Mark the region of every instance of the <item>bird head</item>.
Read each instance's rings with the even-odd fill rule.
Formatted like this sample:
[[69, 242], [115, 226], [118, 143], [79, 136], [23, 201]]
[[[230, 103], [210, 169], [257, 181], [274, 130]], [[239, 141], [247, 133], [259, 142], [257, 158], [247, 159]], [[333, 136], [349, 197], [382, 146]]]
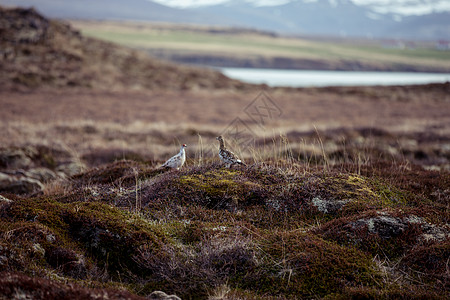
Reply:
[[185, 144], [182, 145], [183, 148], [187, 148], [187, 145]]
[[216, 140], [220, 141], [223, 140], [222, 136], [218, 136], [217, 138], [216, 136]]

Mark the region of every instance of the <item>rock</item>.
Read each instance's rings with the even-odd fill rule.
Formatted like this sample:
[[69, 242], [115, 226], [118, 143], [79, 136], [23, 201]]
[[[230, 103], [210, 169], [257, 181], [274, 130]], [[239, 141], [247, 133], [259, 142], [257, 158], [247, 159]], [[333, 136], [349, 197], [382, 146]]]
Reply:
[[47, 234], [46, 237], [47, 242], [52, 243], [56, 241], [56, 239], [55, 235], [51, 234]]
[[[49, 21], [37, 13], [35, 9], [31, 8], [32, 9], [20, 9], [5, 11], [1, 11], [1, 16], [6, 19], [8, 13], [9, 15], [8, 21], [3, 21], [2, 25], [4, 33], [0, 39], [3, 43], [4, 41], [11, 42], [18, 44], [34, 44], [44, 39], [46, 36], [49, 25]], [[16, 16], [11, 19], [11, 15]]]
[[12, 203], [13, 201], [1, 195], [0, 196], [0, 203]]
[[45, 255], [45, 250], [39, 243], [35, 243], [34, 245], [33, 243], [33, 248], [34, 252], [42, 257], [46, 256]]
[[29, 167], [32, 163], [32, 161], [28, 156], [24, 150], [20, 149], [1, 149], [0, 152], [0, 167], [5, 168], [16, 169], [25, 168]]
[[80, 173], [84, 170], [86, 169], [86, 167], [83, 163], [79, 162], [75, 162], [73, 161], [71, 162], [65, 163], [58, 166], [56, 169], [57, 172], [61, 172], [65, 174], [70, 177]]
[[381, 215], [375, 217], [364, 219], [360, 219], [356, 221], [352, 224], [352, 227], [357, 228], [361, 227], [366, 226], [369, 232], [373, 234], [378, 234], [380, 237], [385, 239], [394, 237], [399, 235], [407, 229], [408, 224], [401, 219], [397, 217], [393, 217], [388, 215], [378, 213]]
[[41, 182], [48, 182], [57, 178], [59, 176], [52, 171], [47, 168], [34, 168], [25, 172], [26, 177], [32, 178], [37, 180]]
[[154, 300], [152, 299], [171, 300], [181, 300], [181, 298], [175, 295], [168, 295], [165, 293], [161, 291], [154, 291], [146, 298]]
[[428, 241], [442, 241], [450, 237], [450, 231], [444, 227], [440, 227], [434, 224], [429, 224], [421, 217], [414, 215], [395, 217], [385, 212], [378, 212], [378, 216], [369, 218], [365, 218], [357, 220], [351, 224], [352, 228], [355, 229], [367, 226], [368, 233], [376, 234], [384, 239], [392, 238], [400, 235], [411, 226], [416, 225], [420, 227], [422, 233], [418, 237], [419, 240]]
[[9, 175], [4, 173], [0, 173], [0, 192], [7, 192], [17, 194], [26, 194], [35, 192], [42, 191], [44, 187], [40, 181], [22, 176], [17, 176]]
[[[0, 208], [1, 210], [2, 206], [7, 205], [13, 202], [13, 201], [1, 195], [0, 196]], [[0, 245], [0, 249], [1, 251], [1, 247]]]
[[320, 197], [316, 197], [312, 199], [312, 205], [316, 207], [318, 211], [328, 214], [333, 214], [340, 210], [346, 203], [350, 202], [350, 200], [329, 200], [323, 199]]

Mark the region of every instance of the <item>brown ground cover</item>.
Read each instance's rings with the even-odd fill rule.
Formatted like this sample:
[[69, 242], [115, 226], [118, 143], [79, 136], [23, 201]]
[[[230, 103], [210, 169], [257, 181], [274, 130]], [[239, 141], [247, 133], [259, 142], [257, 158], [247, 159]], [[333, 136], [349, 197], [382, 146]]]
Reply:
[[[274, 147], [274, 139], [287, 135], [289, 142], [288, 148], [299, 155], [303, 152], [320, 151], [319, 145], [330, 155], [338, 150], [350, 152], [355, 143], [367, 149], [380, 146], [385, 154], [412, 156], [426, 164], [448, 168], [450, 125], [450, 84], [435, 85], [387, 87], [335, 87], [316, 89], [265, 89], [264, 94], [256, 88], [246, 92], [230, 90], [174, 91], [125, 91], [113, 92], [94, 90], [63, 89], [55, 90], [43, 89], [23, 92], [3, 90], [0, 94], [1, 141], [4, 146], [19, 146], [25, 143], [39, 143], [49, 145], [65, 145], [82, 156], [94, 151], [112, 149], [137, 152], [146, 159], [163, 159], [177, 148], [179, 143], [189, 143], [188, 156], [192, 157], [202, 147], [216, 147], [214, 137], [230, 129], [229, 125], [238, 117], [242, 122], [238, 125], [250, 136], [253, 148]], [[260, 108], [260, 115], [255, 114], [254, 107], [261, 106], [260, 95], [267, 95], [279, 111], [270, 116], [264, 108]], [[199, 136], [203, 144], [199, 145]], [[242, 155], [252, 155], [248, 152]]]

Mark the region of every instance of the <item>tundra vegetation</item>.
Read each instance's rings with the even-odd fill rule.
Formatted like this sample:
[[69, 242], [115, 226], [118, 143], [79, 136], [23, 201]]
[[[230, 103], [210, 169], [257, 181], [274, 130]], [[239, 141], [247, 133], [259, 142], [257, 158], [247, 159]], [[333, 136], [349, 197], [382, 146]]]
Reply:
[[[450, 232], [449, 223], [450, 183], [449, 84], [418, 86], [303, 89], [272, 89], [237, 82], [215, 72], [155, 60], [138, 51], [83, 37], [65, 23], [45, 19], [32, 10], [1, 10], [1, 59], [0, 125], [0, 299], [207, 299], [449, 299], [450, 281]], [[219, 162], [217, 137], [237, 115], [254, 130], [243, 137], [251, 141], [250, 147], [228, 138], [229, 145], [248, 165], [226, 168]], [[282, 118], [271, 120], [263, 128], [245, 117], [243, 110], [262, 90], [271, 96], [282, 111]], [[163, 169], [159, 166], [184, 143], [188, 145], [186, 163], [180, 171]]]

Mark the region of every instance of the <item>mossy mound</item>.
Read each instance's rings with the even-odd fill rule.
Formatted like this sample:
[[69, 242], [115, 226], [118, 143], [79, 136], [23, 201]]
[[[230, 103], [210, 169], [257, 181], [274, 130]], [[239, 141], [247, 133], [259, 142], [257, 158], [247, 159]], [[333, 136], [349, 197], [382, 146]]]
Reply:
[[46, 226], [39, 223], [31, 222], [2, 222], [1, 226], [4, 231], [3, 240], [0, 244], [1, 247], [0, 252], [4, 260], [1, 265], [0, 270], [13, 272], [20, 271], [28, 273], [38, 274], [44, 276], [51, 274], [52, 270], [59, 270], [60, 275], [76, 279], [86, 279], [88, 273], [93, 273], [97, 272], [96, 267], [83, 255], [83, 251], [74, 243], [62, 238], [60, 234]]
[[[205, 299], [209, 297], [263, 298], [368, 298], [378, 299], [395, 298], [403, 292], [407, 297], [444, 298], [449, 295], [447, 269], [449, 231], [447, 227], [448, 213], [442, 210], [443, 200], [430, 197], [436, 192], [431, 188], [419, 196], [402, 184], [394, 184], [391, 178], [368, 172], [363, 175], [323, 169], [305, 171], [297, 167], [264, 164], [228, 169], [216, 164], [184, 168], [180, 171], [157, 169], [150, 165], [131, 161], [117, 161], [74, 176], [62, 183], [63, 187], [39, 196], [21, 197], [9, 194], [0, 199], [0, 271], [50, 279], [58, 284], [69, 282], [85, 287], [103, 288], [107, 285], [147, 296], [157, 289], [186, 298]], [[439, 189], [450, 188], [440, 182]]]
[[312, 296], [321, 297], [331, 293], [341, 293], [347, 288], [361, 286], [382, 288], [379, 285], [380, 273], [369, 256], [355, 249], [342, 247], [334, 243], [328, 242], [314, 235], [297, 231], [288, 232], [272, 232], [265, 235], [258, 241], [264, 263], [260, 265], [253, 278], [249, 276], [243, 281], [246, 287], [258, 290], [261, 294], [268, 294], [273, 296], [282, 295], [290, 297], [308, 298]]
[[163, 173], [165, 170], [152, 167], [138, 162], [127, 160], [121, 160], [92, 169], [84, 173], [78, 174], [72, 177], [72, 183], [76, 186], [84, 186], [107, 185], [122, 186], [127, 187], [137, 183], [138, 182], [157, 175]]
[[[83, 202], [64, 204], [44, 198], [36, 198], [31, 200], [25, 199], [17, 200], [2, 207], [0, 214], [3, 220], [3, 225], [7, 231], [5, 238], [9, 241], [8, 245], [14, 245], [14, 243], [29, 243], [33, 249], [42, 254], [41, 266], [46, 268], [50, 265], [56, 269], [60, 267], [65, 268], [68, 262], [78, 261], [78, 254], [72, 250], [77, 249], [95, 261], [99, 267], [104, 268], [114, 276], [119, 272], [143, 272], [134, 258], [138, 255], [137, 251], [143, 245], [158, 255], [164, 256], [160, 249], [166, 242], [165, 237], [159, 230], [139, 219], [135, 219], [131, 214], [102, 203], [89, 203]], [[26, 250], [21, 256], [26, 256], [35, 263], [34, 255]], [[29, 249], [30, 247], [26, 245], [21, 245], [20, 249]], [[86, 277], [81, 275], [71, 277]]]
[[306, 173], [299, 170], [285, 168], [276, 168], [265, 165], [256, 165], [245, 168], [226, 169], [213, 164], [207, 166], [192, 168], [179, 172], [170, 172], [158, 177], [150, 179], [144, 184], [140, 193], [143, 207], [153, 210], [159, 209], [170, 210], [176, 215], [179, 206], [200, 207], [213, 210], [215, 215], [220, 210], [225, 210], [231, 212], [239, 212], [248, 216], [256, 224], [267, 223], [262, 219], [263, 215], [271, 220], [271, 224], [266, 224], [272, 227], [285, 222], [286, 217], [291, 219], [290, 223], [309, 222], [313, 219], [331, 220], [338, 217], [356, 214], [367, 210], [380, 209], [387, 207], [400, 207], [404, 204], [406, 196], [399, 190], [377, 181], [360, 175], [329, 172]]

